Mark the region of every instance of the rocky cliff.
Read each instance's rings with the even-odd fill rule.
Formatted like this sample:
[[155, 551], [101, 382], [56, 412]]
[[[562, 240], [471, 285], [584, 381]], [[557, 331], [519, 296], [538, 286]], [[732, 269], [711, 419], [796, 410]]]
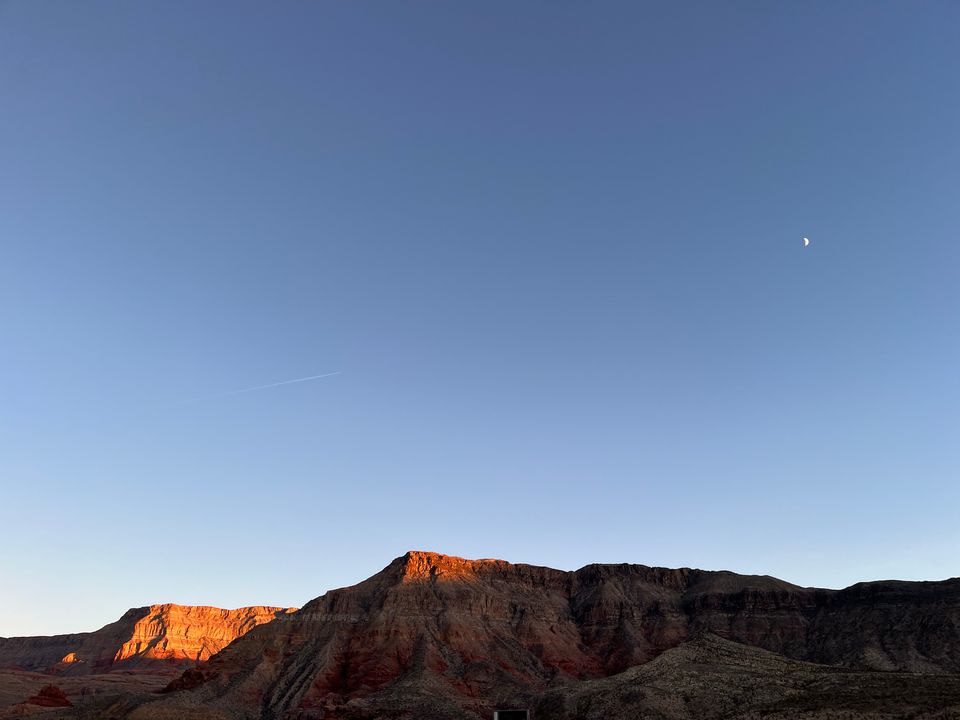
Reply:
[[771, 577], [633, 565], [590, 565], [573, 573], [494, 560], [471, 561], [432, 553], [410, 552], [359, 585], [330, 592], [272, 623], [256, 628], [171, 686], [169, 697], [137, 706], [117, 706], [112, 712], [136, 718], [180, 718], [195, 710], [203, 717], [284, 719], [402, 717], [416, 709], [422, 717], [481, 717], [496, 707], [535, 703], [646, 663], [693, 639], [707, 636], [767, 650], [788, 658], [868, 671], [893, 670], [943, 675], [960, 671], [960, 579], [934, 583], [867, 582], [841, 591], [801, 588]]
[[132, 609], [128, 611], [117, 621], [94, 632], [44, 637], [26, 637], [0, 638], [0, 667], [65, 674], [101, 672], [141, 667], [147, 664], [190, 665], [207, 659], [253, 628], [295, 610], [272, 607], [251, 607], [229, 610], [210, 607], [164, 604]]

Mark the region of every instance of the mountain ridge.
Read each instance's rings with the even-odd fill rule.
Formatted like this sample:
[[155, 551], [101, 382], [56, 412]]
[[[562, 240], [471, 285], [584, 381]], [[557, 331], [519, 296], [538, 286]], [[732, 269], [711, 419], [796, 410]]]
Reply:
[[960, 670], [960, 581], [860, 583], [843, 590], [803, 588], [769, 576], [747, 576], [725, 571], [659, 568], [633, 564], [590, 564], [574, 572], [492, 559], [472, 560], [425, 551], [409, 551], [361, 583], [330, 591], [306, 603], [301, 610], [253, 630], [173, 685], [167, 698], [134, 711], [131, 718], [163, 717], [184, 701], [237, 718], [340, 718], [393, 716], [411, 702], [431, 702], [450, 715], [481, 716], [497, 706], [533, 703], [553, 688], [610, 677], [647, 662], [706, 633], [798, 661], [869, 671], [879, 670], [947, 675]]
[[[426, 718], [487, 717], [496, 707], [540, 707], [537, 717], [583, 720], [604, 715], [579, 709], [608, 707], [619, 716], [645, 708], [659, 719], [713, 717], [702, 708], [749, 706], [761, 717], [794, 717], [794, 699], [807, 697], [796, 707], [842, 711], [847, 706], [870, 711], [850, 718], [920, 717], [942, 700], [960, 706], [960, 685], [953, 680], [960, 671], [960, 581], [869, 581], [839, 590], [803, 587], [769, 576], [634, 564], [589, 564], [572, 571], [487, 558], [474, 560], [427, 551], [409, 551], [361, 582], [321, 594], [296, 611], [285, 610], [253, 625], [199, 664], [195, 661], [159, 695], [136, 689], [97, 698], [97, 717], [160, 720], [191, 718], [243, 720], [356, 720]], [[130, 658], [122, 653], [116, 668], [168, 661], [140, 654], [155, 651], [156, 625], [142, 619], [145, 634], [128, 633]], [[883, 677], [909, 696], [893, 715], [871, 714], [886, 693]], [[687, 712], [668, 698], [672, 672], [700, 710]], [[790, 676], [763, 695], [763, 675], [781, 670]], [[868, 699], [857, 705], [856, 686], [868, 688]]]

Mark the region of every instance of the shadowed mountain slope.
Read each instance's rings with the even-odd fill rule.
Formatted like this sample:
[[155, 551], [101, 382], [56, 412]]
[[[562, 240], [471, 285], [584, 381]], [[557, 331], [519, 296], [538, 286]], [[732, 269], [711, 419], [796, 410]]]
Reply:
[[773, 653], [728, 641], [711, 634], [705, 634], [663, 654], [651, 662], [610, 677], [551, 690], [531, 702], [537, 720], [608, 720], [612, 718], [643, 718], [649, 720], [722, 720], [732, 718], [743, 720], [889, 720], [895, 718], [938, 720], [960, 717], [960, 676], [862, 671], [792, 660]]

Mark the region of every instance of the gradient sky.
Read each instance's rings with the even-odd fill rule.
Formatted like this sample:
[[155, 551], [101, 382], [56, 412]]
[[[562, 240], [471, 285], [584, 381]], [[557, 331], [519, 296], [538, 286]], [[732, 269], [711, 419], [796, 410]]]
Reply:
[[[631, 562], [771, 574], [799, 584], [835, 587], [876, 578], [937, 579], [960, 574], [960, 236], [959, 4], [951, 2], [765, 2], [33, 2], [0, 3], [0, 636], [91, 630], [149, 602], [300, 605], [330, 588], [355, 583], [411, 548], [575, 569], [590, 562]], [[340, 375], [239, 394], [235, 390], [337, 371]]]

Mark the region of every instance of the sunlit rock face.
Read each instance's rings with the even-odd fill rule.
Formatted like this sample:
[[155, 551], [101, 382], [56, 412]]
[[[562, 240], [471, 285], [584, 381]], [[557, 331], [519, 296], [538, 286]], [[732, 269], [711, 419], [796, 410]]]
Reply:
[[154, 664], [186, 666], [205, 660], [254, 627], [294, 611], [290, 609], [257, 606], [230, 610], [209, 607], [165, 604], [131, 609], [118, 620], [95, 632], [43, 637], [21, 637], [0, 639], [0, 667], [59, 673], [82, 673], [103, 672], [121, 668], [128, 669]]
[[771, 577], [629, 565], [591, 565], [572, 572], [492, 560], [471, 560], [411, 551], [359, 585], [329, 592], [298, 611], [249, 632], [170, 688], [169, 696], [133, 712], [131, 718], [176, 717], [183, 702], [235, 718], [374, 718], [416, 707], [440, 717], [482, 717], [495, 708], [532, 702], [556, 688], [611, 676], [648, 662], [704, 633], [792, 658], [855, 668], [946, 673], [960, 671], [960, 580], [937, 583], [867, 583], [841, 591], [802, 588]]
[[220, 651], [231, 642], [255, 627], [294, 610], [258, 606], [229, 610], [200, 606], [168, 605], [150, 606], [148, 613], [136, 621], [129, 639], [122, 645], [113, 658], [114, 663], [140, 659], [203, 661]]

